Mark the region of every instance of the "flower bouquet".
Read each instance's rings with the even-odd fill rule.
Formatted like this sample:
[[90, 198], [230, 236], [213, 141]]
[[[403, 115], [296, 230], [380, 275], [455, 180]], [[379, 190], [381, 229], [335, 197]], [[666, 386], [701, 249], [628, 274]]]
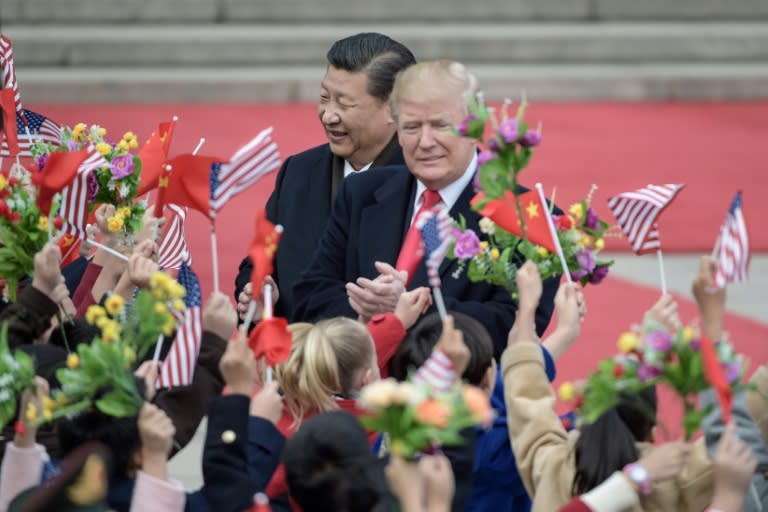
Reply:
[[[17, 166], [7, 178], [0, 174], [0, 245], [0, 274], [6, 281], [5, 291], [11, 301], [15, 301], [19, 281], [27, 276], [32, 275], [34, 268], [34, 255], [38, 253], [49, 240], [49, 218], [42, 214], [35, 201], [36, 190], [31, 174]], [[58, 216], [52, 219], [56, 229], [60, 229], [64, 221]], [[55, 200], [53, 208], [57, 208]]]
[[428, 451], [443, 445], [456, 445], [462, 442], [460, 433], [464, 428], [478, 424], [489, 425], [493, 416], [487, 397], [476, 387], [465, 385], [458, 386], [446, 393], [435, 397], [428, 388], [411, 382], [398, 382], [391, 378], [371, 383], [361, 391], [360, 403], [371, 412], [361, 418], [362, 424], [370, 430], [388, 434], [391, 453], [407, 458], [414, 457], [417, 453]]
[[[590, 376], [584, 388], [583, 397], [576, 398], [583, 422], [592, 423], [608, 410], [618, 404], [622, 392], [633, 394], [660, 383], [666, 384], [682, 399], [684, 407], [683, 425], [686, 439], [690, 439], [700, 427], [702, 419], [711, 412], [712, 406], [701, 409], [697, 406], [697, 394], [710, 388], [711, 384], [705, 375], [700, 336], [692, 326], [682, 327], [671, 333], [649, 318], [637, 330], [622, 333], [617, 344], [622, 355], [600, 362], [597, 371]], [[744, 359], [726, 342], [719, 342], [716, 347], [717, 359], [732, 390], [737, 391], [746, 387], [741, 381]], [[559, 391], [563, 400], [574, 400], [572, 383], [564, 383]]]
[[96, 125], [88, 126], [82, 122], [72, 128], [64, 127], [61, 131], [61, 139], [58, 145], [40, 140], [32, 145], [31, 150], [40, 171], [44, 171], [49, 155], [55, 152], [78, 151], [84, 147], [92, 146], [109, 162], [109, 166], [98, 168], [89, 176], [87, 200], [92, 211], [98, 204], [110, 204], [115, 206], [116, 214], [108, 219], [108, 228], [111, 233], [118, 234], [123, 245], [132, 245], [134, 234], [141, 231], [146, 207], [142, 202], [134, 202], [137, 195], [140, 175], [142, 166], [140, 158], [130, 150], [138, 148], [138, 140], [134, 133], [127, 131], [117, 143], [105, 140], [106, 129]]
[[140, 361], [155, 344], [160, 334], [171, 335], [176, 325], [176, 320], [170, 309], [183, 311], [185, 305], [181, 299], [185, 293], [184, 287], [163, 272], [157, 272], [151, 279], [149, 291], [143, 290], [137, 295], [132, 307], [127, 307], [122, 296], [112, 295], [106, 300], [103, 307], [96, 305], [89, 307], [86, 314], [86, 321], [100, 329], [100, 334], [89, 344], [80, 344], [75, 352], [68, 354], [67, 367], [58, 370], [56, 375], [62, 387], [54, 391], [52, 399], [43, 403], [42, 417], [35, 411], [27, 410], [27, 420], [37, 424], [65, 416], [73, 416], [94, 407], [105, 414], [116, 417], [125, 417], [137, 414], [144, 401], [136, 385], [133, 372], [136, 361]]
[[4, 322], [0, 330], [0, 432], [16, 416], [17, 398], [25, 389], [33, 389], [35, 385], [35, 372], [33, 360], [29, 355], [19, 349], [12, 353], [8, 345], [8, 324]]
[[531, 160], [534, 149], [542, 140], [541, 128], [531, 129], [523, 118], [527, 104], [524, 99], [513, 118], [508, 116], [508, 103], [504, 104], [500, 121], [476, 96], [468, 100], [470, 113], [457, 128], [458, 135], [482, 141], [489, 122], [493, 125], [493, 136], [487, 140], [486, 147], [478, 156], [479, 169], [474, 184], [477, 194], [472, 201], [472, 208], [482, 215], [479, 226], [483, 240], [474, 231], [467, 229], [465, 219], [459, 219], [454, 233], [455, 241], [447, 256], [459, 260], [457, 274], [465, 270], [471, 282], [482, 281], [505, 287], [516, 297], [515, 275], [518, 267], [527, 259], [535, 263], [543, 280], [561, 274], [563, 270], [560, 258], [543, 240], [552, 240], [549, 221], [546, 216], [551, 216], [567, 267], [575, 282], [597, 284], [605, 278], [612, 261], [600, 260], [599, 253], [604, 247], [604, 238], [609, 230], [608, 224], [600, 220], [590, 205], [593, 188], [586, 199], [571, 206], [569, 212], [561, 215], [552, 215], [552, 208], [543, 204], [536, 191], [523, 192], [519, 186], [518, 176]]

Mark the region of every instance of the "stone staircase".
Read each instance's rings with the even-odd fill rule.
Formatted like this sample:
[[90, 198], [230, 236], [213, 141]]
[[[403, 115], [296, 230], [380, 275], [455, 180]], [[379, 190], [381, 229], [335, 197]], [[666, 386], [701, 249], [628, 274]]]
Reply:
[[14, 39], [17, 70], [26, 102], [194, 102], [315, 101], [324, 66], [324, 53], [334, 40], [359, 31], [380, 31], [408, 45], [420, 60], [444, 57], [463, 61], [477, 74], [488, 97], [499, 98], [524, 90], [535, 100], [768, 99], [768, 0], [478, 0], [474, 2], [447, 0], [121, 0], [1, 0], [2, 31]]

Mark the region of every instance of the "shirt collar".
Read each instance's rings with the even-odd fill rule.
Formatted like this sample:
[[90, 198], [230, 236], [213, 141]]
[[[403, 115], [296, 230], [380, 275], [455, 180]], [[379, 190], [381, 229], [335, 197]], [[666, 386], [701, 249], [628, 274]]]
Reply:
[[[473, 157], [469, 165], [461, 177], [447, 186], [439, 190], [441, 201], [446, 207], [450, 211], [458, 200], [464, 190], [473, 178], [477, 165], [477, 153], [473, 151]], [[417, 212], [423, 200], [422, 195], [426, 187], [423, 183], [417, 180], [417, 185], [414, 212]]]
[[350, 175], [368, 170], [372, 166], [373, 162], [370, 163], [363, 167], [359, 170], [355, 170], [353, 166], [346, 160], [344, 160], [344, 178]]

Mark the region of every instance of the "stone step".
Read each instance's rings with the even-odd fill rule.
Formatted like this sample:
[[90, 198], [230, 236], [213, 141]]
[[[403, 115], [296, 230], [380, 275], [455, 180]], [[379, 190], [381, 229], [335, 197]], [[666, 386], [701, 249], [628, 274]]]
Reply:
[[[159, 68], [26, 68], [17, 70], [25, 103], [91, 103], [110, 102], [129, 103], [172, 102], [267, 102], [316, 101], [323, 66], [269, 67], [233, 67], [213, 69], [209, 67]], [[474, 65], [469, 61], [469, 68], [477, 75], [488, 99], [516, 96], [524, 89], [532, 100], [590, 100], [755, 99], [768, 97], [768, 70], [766, 66], [748, 62], [733, 62], [725, 64], [697, 64], [681, 63], [610, 65], [524, 65], [514, 66]]]
[[349, 34], [378, 30], [408, 45], [420, 60], [444, 58], [483, 64], [560, 63], [612, 63], [738, 61], [768, 62], [768, 23], [732, 23], [644, 23], [492, 24], [390, 25], [304, 26], [297, 28], [290, 25], [129, 25], [121, 27], [97, 26], [17, 25], [6, 27], [5, 32], [13, 39], [17, 67], [38, 66], [97, 66], [112, 67], [135, 66], [226, 66], [314, 65], [323, 63], [325, 53], [334, 40]]
[[106, 23], [145, 22], [156, 23], [179, 22], [207, 22], [282, 21], [292, 23], [313, 22], [369, 22], [373, 21], [432, 22], [461, 20], [467, 22], [489, 21], [496, 22], [546, 20], [747, 20], [768, 19], [768, 2], [763, 0], [484, 0], [478, 3], [461, 0], [326, 0], [312, 2], [305, 0], [25, 0], [2, 0], [2, 20], [7, 24], [23, 22], [64, 23]]

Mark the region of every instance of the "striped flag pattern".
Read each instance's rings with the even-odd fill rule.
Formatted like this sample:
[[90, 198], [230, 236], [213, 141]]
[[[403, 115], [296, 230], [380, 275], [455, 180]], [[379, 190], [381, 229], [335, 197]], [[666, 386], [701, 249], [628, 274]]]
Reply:
[[178, 323], [176, 337], [166, 358], [162, 365], [156, 386], [158, 389], [190, 385], [192, 381], [201, 343], [202, 333], [201, 310], [201, 291], [197, 276], [187, 264], [182, 263], [176, 280], [187, 290], [184, 299], [186, 308], [183, 314], [177, 314]]
[[171, 211], [171, 220], [162, 237], [158, 251], [159, 255], [158, 263], [161, 269], [179, 269], [184, 262], [188, 265], [192, 265], [192, 258], [187, 245], [186, 236], [184, 226], [188, 209], [174, 204], [169, 204], [165, 206]]
[[109, 166], [109, 162], [92, 146], [88, 148], [88, 156], [78, 168], [77, 173], [72, 182], [62, 190], [62, 200], [59, 214], [64, 222], [62, 233], [71, 235], [81, 239], [85, 239], [88, 214], [88, 181], [91, 174], [100, 168]]
[[747, 281], [749, 258], [749, 245], [746, 225], [742, 211], [742, 193], [738, 190], [731, 204], [725, 221], [721, 229], [719, 241], [715, 253], [718, 266], [715, 276], [715, 285], [719, 288], [723, 288], [729, 283]]
[[636, 254], [644, 254], [658, 250], [661, 246], [658, 233], [657, 220], [662, 211], [668, 206], [684, 186], [684, 184], [667, 184], [663, 185], [652, 185], [633, 191], [620, 194], [609, 199], [608, 205]]
[[210, 204], [211, 218], [215, 218], [216, 214], [228, 200], [252, 185], [266, 174], [278, 168], [280, 164], [280, 157], [277, 144], [271, 140], [272, 126], [261, 132], [247, 144], [237, 151], [227, 163], [217, 163], [213, 164], [210, 175]]
[[11, 39], [4, 35], [0, 35], [0, 62], [2, 78], [1, 88], [7, 88], [12, 90], [14, 95], [14, 101], [17, 113], [23, 116], [23, 112], [13, 58], [12, 44]]
[[419, 215], [416, 226], [421, 234], [425, 252], [425, 264], [430, 285], [434, 288], [439, 288], [441, 284], [439, 268], [447, 252], [452, 240], [453, 222], [445, 207], [437, 206]]
[[[29, 147], [34, 143], [38, 141], [49, 142], [56, 145], [60, 145], [60, 126], [43, 115], [24, 109], [21, 113], [17, 113], [16, 118], [18, 142], [20, 149], [19, 157], [33, 157]], [[0, 157], [6, 157], [11, 156], [6, 140], [0, 147]]]

